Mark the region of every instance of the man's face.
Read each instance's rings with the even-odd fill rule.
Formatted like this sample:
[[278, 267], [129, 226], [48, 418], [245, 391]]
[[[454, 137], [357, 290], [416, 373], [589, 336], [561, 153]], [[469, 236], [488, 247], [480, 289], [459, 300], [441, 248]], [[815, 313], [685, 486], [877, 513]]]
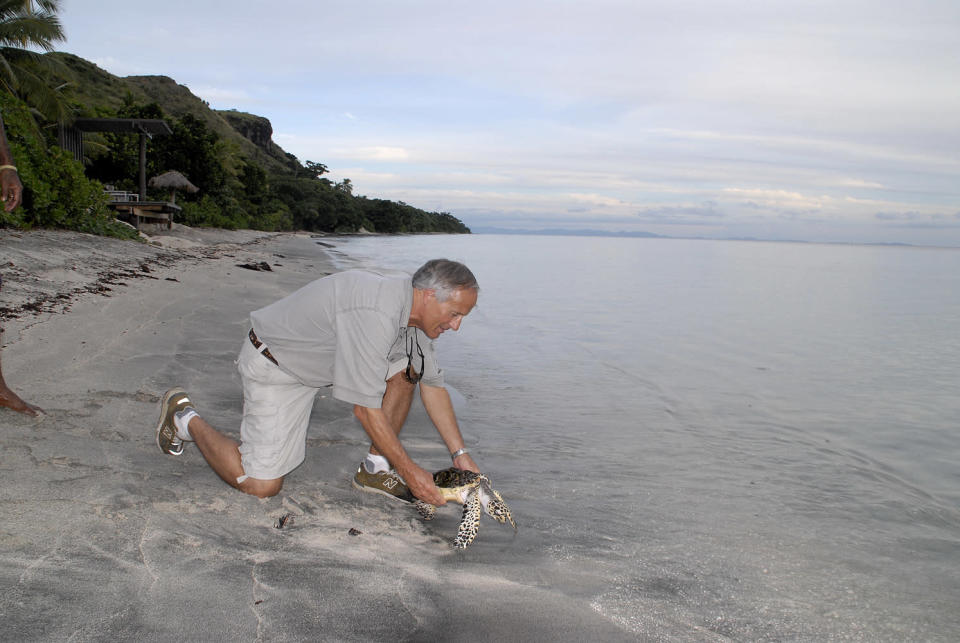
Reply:
[[426, 334], [429, 338], [434, 339], [447, 330], [458, 330], [463, 319], [472, 309], [476, 305], [478, 294], [476, 289], [468, 289], [455, 290], [448, 299], [442, 302], [438, 301], [433, 290], [424, 291], [424, 303], [423, 312], [418, 325]]

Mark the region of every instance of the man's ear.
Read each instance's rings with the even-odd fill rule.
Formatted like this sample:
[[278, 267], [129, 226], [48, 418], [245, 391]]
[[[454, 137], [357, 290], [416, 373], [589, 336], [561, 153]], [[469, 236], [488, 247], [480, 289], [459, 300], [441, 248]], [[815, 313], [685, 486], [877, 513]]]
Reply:
[[436, 291], [433, 289], [422, 289], [416, 288], [414, 290], [415, 298], [415, 302], [420, 301], [423, 305], [430, 300], [436, 298]]

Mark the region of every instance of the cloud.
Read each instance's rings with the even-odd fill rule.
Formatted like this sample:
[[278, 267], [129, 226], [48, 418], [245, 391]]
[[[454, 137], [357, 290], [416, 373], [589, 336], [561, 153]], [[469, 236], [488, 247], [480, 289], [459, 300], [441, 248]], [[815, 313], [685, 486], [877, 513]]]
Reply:
[[884, 189], [884, 184], [877, 182], [854, 178], [845, 177], [836, 179], [834, 184], [840, 187], [866, 188], [875, 189]]
[[828, 196], [811, 197], [799, 193], [781, 189], [759, 189], [725, 188], [721, 191], [726, 195], [731, 196], [738, 200], [743, 200], [773, 209], [813, 212], [824, 210], [825, 201], [829, 200]]
[[947, 229], [960, 229], [960, 212], [951, 213], [935, 212], [921, 212], [914, 210], [891, 212], [890, 211], [876, 212], [874, 216], [878, 221], [900, 227], [920, 229], [942, 230]]
[[221, 105], [227, 105], [241, 103], [250, 100], [251, 96], [245, 89], [223, 88], [208, 86], [195, 86], [190, 88], [194, 94], [212, 104]]
[[921, 213], [914, 211], [908, 211], [906, 212], [878, 212], [874, 215], [878, 220], [889, 221], [914, 221], [922, 217]]
[[608, 207], [621, 206], [625, 203], [620, 199], [598, 194], [572, 193], [565, 195], [574, 202], [580, 202], [587, 203], [595, 207], [603, 208]]
[[104, 56], [100, 57], [94, 57], [89, 60], [102, 69], [117, 76], [142, 75], [149, 73], [149, 69], [136, 62], [132, 59], [119, 59], [112, 56]]
[[349, 149], [338, 149], [333, 152], [338, 156], [344, 158], [358, 160], [387, 161], [406, 161], [410, 159], [410, 153], [405, 149], [401, 147], [385, 146], [371, 146], [369, 147], [361, 147]]
[[637, 210], [636, 215], [638, 221], [651, 224], [696, 225], [701, 225], [708, 222], [714, 224], [726, 216], [719, 208], [716, 202], [707, 201], [696, 205], [665, 205], [644, 207]]

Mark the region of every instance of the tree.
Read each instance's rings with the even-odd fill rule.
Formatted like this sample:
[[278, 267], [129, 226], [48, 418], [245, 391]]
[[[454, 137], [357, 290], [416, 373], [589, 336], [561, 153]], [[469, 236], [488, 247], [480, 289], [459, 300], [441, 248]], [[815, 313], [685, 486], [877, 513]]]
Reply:
[[310, 176], [318, 178], [329, 171], [326, 165], [321, 163], [316, 163], [307, 159], [304, 164], [304, 167]]
[[240, 171], [238, 178], [242, 186], [245, 199], [255, 206], [263, 205], [265, 199], [268, 195], [268, 184], [266, 171], [260, 166], [248, 159], [244, 158], [244, 163]]
[[[172, 134], [154, 137], [149, 144], [147, 154], [147, 174], [152, 177], [172, 169], [181, 172], [201, 191], [194, 197], [185, 196], [185, 200], [195, 201], [210, 195], [221, 205], [226, 205], [229, 195], [227, 171], [224, 166], [220, 149], [221, 143], [219, 135], [207, 127], [204, 122], [192, 114], [186, 113], [179, 119], [169, 118], [157, 103], [139, 104], [128, 94], [123, 104], [116, 114], [117, 118], [164, 119], [171, 126]], [[134, 187], [133, 181], [139, 172], [138, 136], [124, 134], [102, 134], [103, 145], [98, 146], [97, 153], [92, 153], [88, 172], [91, 177], [118, 187]], [[265, 181], [265, 177], [256, 176], [252, 168], [246, 178], [253, 183]], [[244, 178], [240, 178], [237, 186], [242, 195]], [[253, 184], [248, 189], [265, 191]]]
[[167, 170], [176, 170], [181, 172], [205, 194], [209, 195], [222, 202], [227, 192], [227, 173], [222, 162], [219, 148], [220, 138], [218, 134], [207, 127], [204, 122], [192, 114], [186, 113], [179, 119], [171, 122], [172, 135], [154, 138], [151, 168], [158, 174]]
[[335, 184], [335, 189], [348, 195], [352, 195], [353, 189], [352, 181], [348, 178], [344, 178], [342, 181]]
[[[126, 133], [98, 133], [84, 141], [84, 147], [90, 158], [87, 173], [91, 177], [121, 189], [137, 190], [136, 180], [139, 172], [139, 141], [137, 136]], [[124, 98], [123, 104], [116, 114], [108, 115], [122, 118], [160, 119], [164, 117], [162, 110], [156, 102], [145, 105], [137, 104], [129, 92]], [[163, 137], [157, 136], [149, 143], [147, 157], [148, 163], [147, 172], [150, 177], [171, 169], [182, 170], [176, 167], [163, 167], [159, 172], [155, 165], [157, 149], [156, 145]]]
[[65, 35], [56, 14], [59, 9], [59, 0], [0, 0], [0, 87], [23, 100], [47, 120], [61, 122], [69, 120], [70, 114], [66, 102], [59, 91], [62, 87], [51, 87], [46, 79], [48, 72], [58, 68], [59, 62], [27, 49], [29, 47], [38, 48], [48, 52], [54, 50], [54, 43], [65, 41]]

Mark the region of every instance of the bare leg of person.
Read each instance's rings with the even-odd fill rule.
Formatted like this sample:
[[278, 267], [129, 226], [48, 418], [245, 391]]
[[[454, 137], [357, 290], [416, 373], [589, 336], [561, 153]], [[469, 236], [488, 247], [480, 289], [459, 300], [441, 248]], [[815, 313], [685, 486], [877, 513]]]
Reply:
[[244, 474], [238, 442], [218, 431], [198, 415], [192, 418], [188, 425], [190, 435], [208, 464], [228, 484], [246, 493], [262, 498], [276, 495], [282, 489], [284, 478], [264, 480], [247, 478], [241, 482], [237, 482]]
[[23, 400], [7, 386], [2, 374], [2, 368], [0, 368], [0, 407], [5, 407], [27, 415], [34, 416], [43, 413], [42, 409], [28, 403]]
[[[416, 385], [408, 381], [402, 373], [397, 373], [387, 381], [387, 386], [381, 407], [389, 419], [393, 428], [398, 436], [405, 423], [411, 407], [414, 391]], [[380, 455], [375, 446], [371, 444], [369, 452], [375, 455]]]

